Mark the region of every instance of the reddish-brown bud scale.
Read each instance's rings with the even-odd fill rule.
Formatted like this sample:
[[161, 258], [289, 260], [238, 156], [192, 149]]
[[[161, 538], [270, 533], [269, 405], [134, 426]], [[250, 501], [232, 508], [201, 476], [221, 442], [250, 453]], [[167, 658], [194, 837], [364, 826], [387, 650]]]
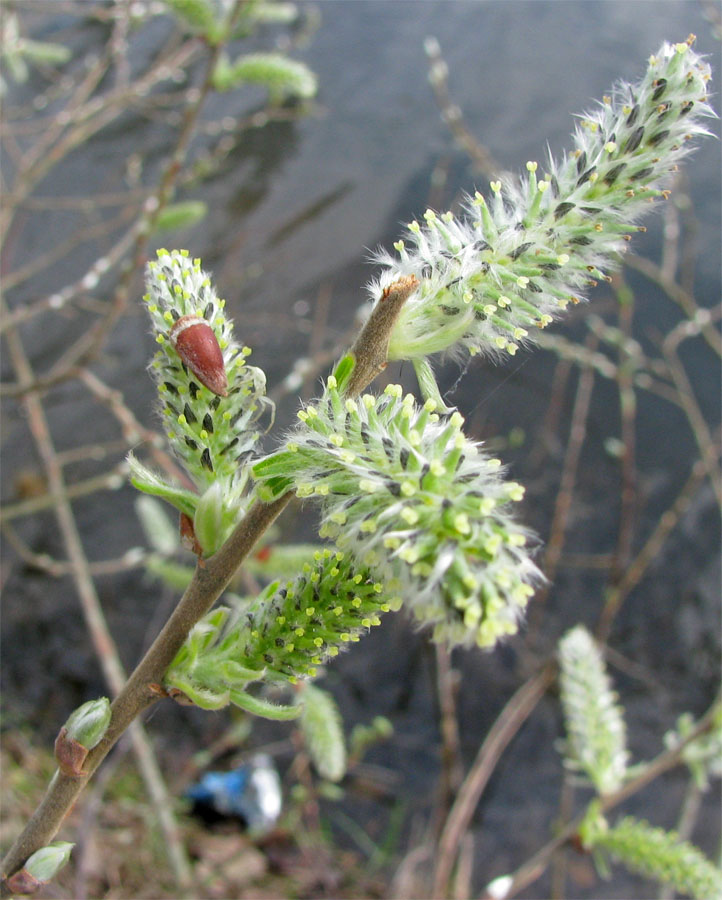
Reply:
[[75, 739], [68, 737], [67, 729], [62, 727], [56, 739], [54, 747], [55, 757], [61, 772], [65, 775], [72, 778], [78, 778], [82, 776], [82, 768], [89, 751]]
[[36, 893], [39, 888], [43, 884], [36, 877], [32, 875], [23, 868], [4, 880], [8, 890], [13, 896], [17, 895], [28, 896]]
[[175, 322], [169, 333], [170, 342], [185, 365], [189, 368], [202, 384], [215, 394], [221, 396], [227, 396], [228, 384], [222, 352], [212, 328], [204, 319], [194, 315], [184, 315]]
[[186, 549], [201, 557], [203, 552], [202, 548], [196, 537], [194, 529], [193, 521], [186, 513], [181, 513], [180, 516], [179, 528], [181, 545]]

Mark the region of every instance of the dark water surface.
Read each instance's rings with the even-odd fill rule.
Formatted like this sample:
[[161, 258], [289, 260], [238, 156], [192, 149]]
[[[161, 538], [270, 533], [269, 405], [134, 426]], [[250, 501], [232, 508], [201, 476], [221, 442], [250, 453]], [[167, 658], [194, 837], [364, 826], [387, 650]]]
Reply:
[[[717, 95], [722, 84], [719, 48], [697, 2], [404, 2], [318, 3], [322, 22], [302, 56], [320, 77], [320, 115], [251, 133], [220, 174], [180, 199], [202, 198], [211, 206], [204, 224], [172, 237], [213, 271], [242, 341], [254, 347], [253, 362], [266, 370], [271, 391], [279, 385], [297, 356], [333, 346], [350, 327], [372, 270], [364, 261], [368, 249], [397, 240], [402, 226], [432, 203], [444, 209], [460, 190], [489, 189], [441, 123], [427, 80], [423, 39], [435, 35], [450, 69], [449, 85], [470, 129], [504, 167], [514, 170], [568, 146], [573, 114], [585, 110], [620, 78], [637, 79], [660, 42], [698, 34], [698, 50], [711, 54]], [[684, 709], [700, 714], [713, 698], [719, 665], [719, 522], [712, 492], [702, 490], [625, 606], [610, 642], [639, 665], [647, 680], [613, 673], [626, 708], [634, 759], [648, 758], [660, 751], [663, 733]], [[3, 626], [3, 688], [6, 711], [52, 737], [72, 706], [105, 690], [81, 620], [73, 586], [22, 567], [7, 551]], [[382, 712], [393, 721], [398, 735], [374, 757], [399, 772], [410, 814], [429, 807], [440, 767], [431, 653], [406, 619], [397, 615], [330, 668], [326, 682], [340, 700], [348, 726]], [[553, 743], [561, 735], [558, 704], [550, 697], [511, 745], [475, 821], [475, 890], [515, 866], [548, 839], [563, 775]], [[527, 352], [501, 368], [474, 363], [452, 395], [476, 438], [498, 439], [518, 425], [527, 437], [521, 448], [500, 450], [515, 477], [529, 486], [526, 520], [546, 538], [562, 462], [558, 451], [534, 462], [551, 387], [553, 356]], [[566, 550], [578, 554], [614, 551], [618, 510], [618, 466], [604, 450], [604, 439], [618, 434], [618, 400], [613, 386], [600, 382], [595, 390]], [[637, 446], [640, 481], [637, 551], [686, 479], [696, 449], [688, 428], [671, 405], [643, 394], [640, 401]], [[500, 710], [524, 677], [524, 636], [493, 653], [457, 653], [462, 747], [468, 763]], [[697, 221], [695, 291], [699, 304], [712, 307], [720, 298], [720, 142], [707, 138], [684, 170]], [[96, 582], [126, 666], [131, 667], [165, 616], [172, 598], [137, 572]], [[146, 424], [153, 424], [153, 398], [145, 367], [153, 348], [143, 316], [134, 313], [120, 321], [96, 370]], [[126, 127], [88, 143], [45, 188], [45, 194], [119, 188], [123, 161], [132, 149], [142, 154], [150, 134], [130, 111]], [[551, 651], [558, 636], [579, 620], [593, 625], [603, 602], [605, 572], [563, 565], [535, 626], [536, 651]], [[73, 504], [90, 559], [109, 559], [142, 542], [130, 487]], [[55, 391], [47, 407], [57, 448], [67, 449], [117, 434], [114, 425], [75, 383]], [[226, 718], [162, 707], [149, 726], [164, 756], [180, 744], [186, 753], [224, 730]], [[632, 272], [628, 281], [637, 291], [635, 335], [649, 346], [679, 318], [669, 300]], [[702, 414], [713, 429], [719, 425], [719, 363], [702, 350], [685, 359]], [[5, 404], [3, 499], [12, 500], [16, 475], [29, 464], [26, 421]], [[629, 811], [673, 827], [685, 777], [677, 772], [631, 803]], [[56, 316], [24, 330], [34, 365], [41, 371], [67, 347], [73, 324]], [[46, 514], [18, 526], [33, 551], [64, 557], [54, 520]], [[16, 265], [61, 239], [66, 222], [59, 216], [39, 223], [33, 241], [9, 248]], [[578, 897], [653, 897], [653, 889], [622, 877], [609, 885], [573, 885]], [[92, 260], [80, 256], [58, 263], [53, 284], [34, 282], [14, 305], [71, 282]], [[695, 839], [712, 855], [719, 845], [716, 799], [707, 801]], [[243, 114], [255, 101], [236, 94], [215, 97], [208, 111], [213, 116]], [[636, 252], [659, 258], [661, 217], [635, 243]], [[311, 536], [309, 519], [296, 511], [283, 531]], [[297, 401], [294, 395], [279, 404], [278, 422], [289, 424]], [[591, 311], [612, 310], [609, 291], [598, 288]], [[37, 37], [50, 40], [58, 21], [45, 20]], [[162, 159], [162, 142], [151, 138], [151, 166]], [[257, 735], [282, 736], [286, 726], [260, 726]], [[96, 29], [73, 35], [79, 44], [100, 39]], [[367, 826], [378, 837], [383, 818], [377, 808]], [[573, 392], [561, 404], [562, 422], [570, 422]], [[444, 366], [440, 382], [450, 388], [458, 372]], [[549, 884], [541, 881], [524, 896], [544, 896]], [[151, 53], [155, 32], [136, 52]], [[393, 371], [411, 387], [410, 373]], [[440, 170], [446, 181], [431, 183]]]

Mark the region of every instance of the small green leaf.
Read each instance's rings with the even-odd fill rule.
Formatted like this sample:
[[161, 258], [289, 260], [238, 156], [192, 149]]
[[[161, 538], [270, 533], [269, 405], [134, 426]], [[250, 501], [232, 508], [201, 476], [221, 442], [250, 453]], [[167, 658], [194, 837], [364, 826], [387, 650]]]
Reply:
[[218, 550], [223, 542], [225, 536], [224, 519], [224, 509], [222, 489], [222, 484], [217, 480], [205, 491], [198, 501], [194, 518], [194, 529], [195, 535], [203, 550], [205, 555], [210, 556]]
[[145, 567], [148, 572], [154, 576], [159, 578], [167, 585], [173, 589], [178, 590], [184, 590], [192, 580], [195, 568], [172, 562], [155, 555], [150, 555], [145, 562]]
[[138, 461], [131, 452], [127, 458], [131, 476], [131, 483], [139, 490], [145, 493], [158, 496], [188, 515], [193, 517], [198, 499], [197, 495], [188, 490], [171, 485], [158, 475]]
[[155, 232], [168, 231], [191, 227], [207, 216], [208, 208], [206, 203], [199, 201], [186, 201], [167, 205], [159, 214], [155, 222]]
[[357, 760], [361, 759], [369, 747], [381, 741], [386, 740], [393, 734], [393, 725], [388, 719], [382, 716], [376, 716], [369, 725], [359, 723], [353, 727], [349, 741], [350, 755]]
[[230, 698], [228, 691], [218, 692], [203, 688], [188, 680], [173, 674], [163, 679], [167, 687], [176, 689], [186, 696], [191, 702], [202, 709], [211, 710], [219, 710], [228, 705]]
[[330, 781], [340, 781], [346, 773], [346, 750], [340, 713], [333, 697], [326, 691], [306, 683], [302, 695], [303, 707], [301, 717], [301, 726], [305, 740], [315, 766], [320, 775]]
[[24, 56], [36, 63], [55, 66], [63, 64], [69, 61], [72, 55], [70, 49], [62, 44], [47, 42], [41, 42], [27, 39], [23, 39], [21, 45], [21, 49]]
[[355, 358], [352, 353], [348, 353], [340, 360], [333, 373], [336, 380], [339, 393], [344, 394], [346, 386], [355, 368], [356, 362]]
[[147, 540], [154, 550], [163, 555], [169, 555], [178, 550], [180, 545], [178, 525], [177, 521], [172, 523], [163, 505], [150, 496], [142, 496], [135, 501], [135, 509]]
[[248, 5], [247, 18], [257, 23], [268, 24], [289, 24], [298, 18], [298, 9], [294, 3], [286, 2], [257, 2]]
[[216, 17], [215, 8], [211, 0], [166, 0], [166, 4], [178, 19], [195, 30], [205, 33], [214, 26]]
[[257, 84], [266, 87], [272, 102], [279, 102], [289, 97], [308, 99], [314, 96], [317, 90], [317, 80], [315, 74], [304, 64], [277, 53], [255, 53], [243, 56], [231, 62], [225, 57], [220, 59], [213, 76], [214, 87], [220, 91], [227, 91], [245, 84]]
[[301, 714], [301, 707], [280, 705], [250, 695], [244, 691], [230, 690], [230, 701], [240, 708], [254, 715], [265, 718], [282, 721], [295, 719]]
[[297, 463], [297, 459], [295, 453], [283, 450], [272, 454], [252, 466], [252, 473], [254, 477], [265, 479], [278, 476], [286, 476], [290, 484], [291, 479], [289, 473], [295, 474]]
[[42, 883], [52, 880], [69, 860], [74, 843], [63, 841], [56, 841], [38, 850], [29, 857], [24, 867], [27, 873]]

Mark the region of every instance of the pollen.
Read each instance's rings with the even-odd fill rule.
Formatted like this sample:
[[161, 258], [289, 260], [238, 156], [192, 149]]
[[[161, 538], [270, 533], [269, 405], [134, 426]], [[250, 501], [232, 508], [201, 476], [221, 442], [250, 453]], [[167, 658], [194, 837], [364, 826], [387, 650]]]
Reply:
[[[419, 516], [415, 509], [408, 507], [403, 508], [400, 514], [402, 519], [409, 525], [413, 526], [419, 521]], [[402, 558], [405, 558], [403, 554], [402, 552]]]

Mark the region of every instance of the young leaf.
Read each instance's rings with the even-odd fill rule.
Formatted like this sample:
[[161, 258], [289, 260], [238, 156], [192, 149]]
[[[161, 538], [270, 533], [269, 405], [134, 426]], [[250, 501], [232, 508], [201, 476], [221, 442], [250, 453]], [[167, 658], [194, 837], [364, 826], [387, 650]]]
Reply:
[[232, 62], [223, 57], [219, 61], [213, 76], [215, 88], [220, 91], [226, 91], [247, 83], [257, 84], [267, 88], [271, 102], [279, 102], [287, 98], [311, 99], [317, 92], [317, 79], [314, 73], [304, 64], [277, 53], [253, 53], [241, 57]]
[[170, 231], [190, 227], [203, 219], [207, 214], [208, 208], [206, 203], [199, 201], [186, 201], [167, 205], [160, 213], [155, 222], [155, 232]]
[[180, 545], [178, 525], [177, 521], [172, 523], [163, 505], [149, 496], [142, 496], [135, 501], [135, 509], [148, 542], [157, 553], [167, 556], [178, 550]]
[[322, 777], [334, 782], [342, 779], [346, 771], [346, 750], [340, 712], [333, 698], [326, 690], [305, 683], [301, 697], [301, 701], [303, 705], [300, 722], [306, 744], [316, 769]]

